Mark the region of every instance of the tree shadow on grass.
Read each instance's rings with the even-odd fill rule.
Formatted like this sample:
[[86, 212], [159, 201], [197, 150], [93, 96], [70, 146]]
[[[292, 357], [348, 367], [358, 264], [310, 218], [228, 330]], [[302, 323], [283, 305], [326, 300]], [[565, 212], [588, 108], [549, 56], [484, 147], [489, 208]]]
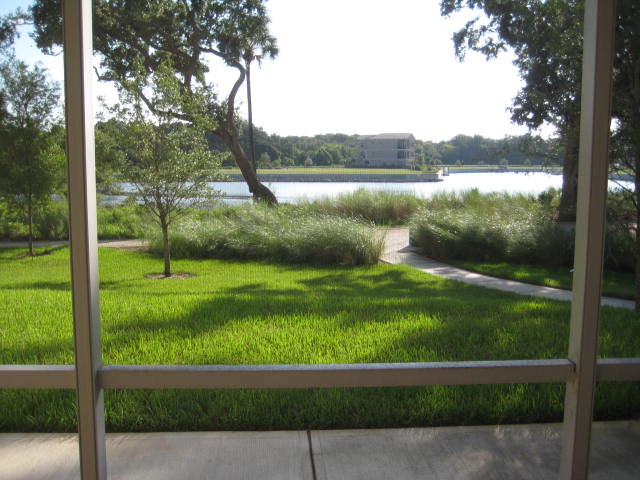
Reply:
[[[332, 272], [313, 278], [300, 278], [292, 287], [278, 288], [259, 281], [220, 289], [213, 294], [196, 295], [187, 309], [179, 312], [138, 309], [134, 316], [105, 324], [105, 349], [115, 352], [124, 347], [157, 335], [171, 332], [192, 337], [209, 334], [234, 323], [253, 322], [273, 326], [281, 319], [312, 315], [346, 335], [360, 334], [365, 325], [388, 323], [391, 331], [395, 322], [408, 318], [415, 318], [419, 325], [396, 334], [390, 335], [386, 347], [374, 356], [370, 354], [371, 346], [367, 345], [365, 356], [360, 355], [355, 346], [350, 355], [354, 362], [487, 360], [497, 359], [552, 358], [565, 355], [568, 331], [568, 305], [552, 302], [538, 301], [512, 294], [494, 291], [401, 270], [380, 270], [354, 276], [352, 272]], [[145, 292], [138, 300], [153, 303], [156, 296], [172, 296], [170, 292]], [[399, 360], [388, 360], [392, 351], [397, 351]], [[420, 321], [426, 316], [431, 320], [427, 327]], [[323, 349], [323, 345], [315, 345], [311, 348]], [[169, 357], [165, 363], [172, 363]]]
[[[270, 323], [276, 316], [317, 315], [331, 321], [337, 333], [347, 339], [372, 323], [388, 322], [393, 333], [396, 320], [409, 317], [417, 323], [411, 328], [404, 327], [386, 341], [361, 350], [356, 342], [349, 353], [352, 363], [564, 357], [567, 343], [568, 304], [537, 300], [442, 280], [407, 270], [381, 268], [363, 272], [323, 270], [318, 277], [301, 278], [281, 288], [266, 281], [253, 280], [234, 286], [189, 295], [195, 298], [185, 311], [174, 310], [169, 303], [166, 311], [140, 309], [104, 321], [104, 352], [115, 353], [129, 346], [181, 332], [190, 335], [210, 334], [225, 326], [248, 321]], [[108, 429], [115, 431], [388, 427], [547, 421], [561, 418], [563, 384], [529, 385], [440, 387], [313, 389], [294, 390], [108, 391], [106, 397]], [[26, 409], [33, 414], [22, 423], [12, 423], [10, 428], [33, 430], [34, 423], [47, 421], [61, 405], [43, 406], [36, 395]], [[620, 385], [614, 402], [600, 407], [615, 412], [624, 410], [639, 388]], [[135, 302], [152, 304], [176, 293], [141, 291]], [[132, 287], [126, 282], [114, 282], [108, 293], [116, 298], [119, 290]], [[62, 345], [52, 342], [41, 350], [42, 355], [50, 355]], [[131, 358], [131, 363], [148, 363], [142, 358]], [[224, 362], [225, 350], [215, 354]], [[240, 350], [247, 347], [239, 342], [233, 349]], [[172, 356], [161, 363], [177, 363]], [[605, 310], [605, 319], [617, 312]], [[431, 323], [422, 323], [425, 315], [432, 319]], [[322, 350], [323, 344], [311, 346]]]

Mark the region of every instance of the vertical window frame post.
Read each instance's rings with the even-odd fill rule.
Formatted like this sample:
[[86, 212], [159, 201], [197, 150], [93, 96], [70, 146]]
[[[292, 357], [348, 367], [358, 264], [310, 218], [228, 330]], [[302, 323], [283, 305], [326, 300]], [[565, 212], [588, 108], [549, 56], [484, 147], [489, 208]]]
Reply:
[[106, 480], [106, 458], [103, 391], [98, 382], [98, 371], [102, 365], [100, 324], [98, 260], [93, 113], [92, 105], [92, 21], [91, 0], [63, 0], [66, 133], [67, 137], [69, 224], [76, 377], [76, 383], [81, 477], [85, 479]]

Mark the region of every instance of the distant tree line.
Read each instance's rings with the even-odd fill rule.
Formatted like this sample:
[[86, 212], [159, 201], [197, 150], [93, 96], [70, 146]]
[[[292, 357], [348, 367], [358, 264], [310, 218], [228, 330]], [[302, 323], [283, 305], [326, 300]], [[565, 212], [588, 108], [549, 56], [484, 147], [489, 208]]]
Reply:
[[[416, 140], [416, 168], [440, 165], [495, 165], [500, 164], [523, 165], [539, 165], [553, 163], [561, 164], [560, 157], [553, 155], [555, 141], [529, 135], [515, 136], [508, 136], [501, 139], [492, 139], [481, 136], [458, 135], [449, 140], [438, 142]], [[257, 164], [257, 168], [272, 168], [312, 166], [350, 166], [358, 156], [359, 135], [329, 134], [310, 136], [281, 136], [268, 133], [262, 129], [255, 127], [254, 134]], [[240, 129], [240, 143], [245, 150], [249, 151], [249, 136], [247, 123], [243, 123]], [[225, 152], [225, 145], [212, 134], [207, 138], [212, 149]], [[233, 157], [229, 156], [222, 166], [236, 166]]]

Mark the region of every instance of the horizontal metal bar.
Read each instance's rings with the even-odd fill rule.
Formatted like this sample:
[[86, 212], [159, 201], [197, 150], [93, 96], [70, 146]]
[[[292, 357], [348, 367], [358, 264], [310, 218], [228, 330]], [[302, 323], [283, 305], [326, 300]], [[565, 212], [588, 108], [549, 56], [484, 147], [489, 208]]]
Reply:
[[368, 364], [306, 365], [188, 366], [110, 365], [102, 367], [98, 374], [98, 380], [102, 388], [121, 389], [194, 389], [217, 388], [230, 389], [253, 388], [315, 388], [338, 387], [375, 387], [480, 384], [562, 382], [570, 381], [574, 375], [574, 364], [566, 359], [530, 360], [462, 362]]
[[[563, 382], [571, 380], [574, 374], [573, 363], [565, 359], [550, 360], [535, 360], [374, 364], [264, 365], [235, 366], [219, 365], [190, 366], [186, 365], [111, 365], [100, 368], [98, 372], [98, 380], [102, 388], [132, 389], [197, 388], [289, 388], [441, 385]], [[75, 388], [74, 365], [0, 365], [0, 388]], [[640, 381], [640, 358], [598, 359], [597, 381]]]
[[596, 376], [597, 381], [640, 381], [640, 358], [611, 358], [609, 359], [599, 359], [597, 363]]
[[0, 365], [0, 388], [24, 389], [27, 388], [75, 389], [76, 384], [75, 371], [75, 365]]

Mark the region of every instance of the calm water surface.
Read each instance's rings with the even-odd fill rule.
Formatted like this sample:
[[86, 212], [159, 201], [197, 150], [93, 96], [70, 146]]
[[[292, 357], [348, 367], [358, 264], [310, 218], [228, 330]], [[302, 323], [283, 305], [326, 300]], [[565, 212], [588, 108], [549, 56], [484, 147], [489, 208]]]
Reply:
[[[562, 182], [562, 176], [539, 172], [526, 173], [506, 172], [498, 173], [458, 173], [443, 177], [443, 181], [437, 182], [410, 182], [404, 183], [388, 182], [265, 182], [281, 202], [295, 202], [304, 199], [313, 199], [323, 197], [333, 197], [340, 194], [352, 192], [361, 188], [374, 191], [388, 191], [412, 193], [421, 197], [427, 197], [437, 192], [458, 192], [475, 188], [484, 193], [493, 192], [527, 193], [538, 194], [549, 188], [561, 188]], [[211, 186], [227, 195], [235, 197], [250, 196], [247, 185], [242, 182], [213, 182]], [[241, 199], [226, 199], [227, 203], [242, 203]]]
[[[525, 193], [538, 194], [550, 188], [562, 188], [562, 176], [539, 172], [524, 173], [508, 172], [490, 172], [486, 173], [456, 173], [445, 177], [439, 182], [410, 182], [406, 183], [388, 182], [264, 182], [273, 191], [280, 202], [293, 203], [306, 199], [312, 199], [324, 197], [334, 197], [340, 194], [352, 192], [361, 188], [373, 191], [387, 191], [412, 193], [421, 197], [428, 197], [437, 192], [458, 192], [475, 188], [484, 193], [493, 192]], [[243, 182], [212, 182], [211, 186], [231, 198], [223, 199], [224, 203], [231, 204], [245, 203], [250, 201], [250, 195], [247, 185]], [[610, 189], [617, 188], [617, 183], [610, 180], [609, 185]], [[620, 182], [630, 186], [632, 182]], [[125, 186], [126, 191], [130, 189]]]

